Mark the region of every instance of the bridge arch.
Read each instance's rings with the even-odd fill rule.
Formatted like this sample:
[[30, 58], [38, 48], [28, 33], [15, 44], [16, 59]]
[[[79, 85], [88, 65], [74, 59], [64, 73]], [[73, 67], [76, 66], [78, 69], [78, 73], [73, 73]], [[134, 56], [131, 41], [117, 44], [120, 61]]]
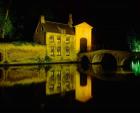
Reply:
[[133, 56], [129, 56], [125, 58], [121, 61], [121, 65], [128, 68], [129, 65], [130, 67], [130, 64], [132, 61], [134, 57]]
[[88, 70], [90, 65], [90, 59], [86, 56], [85, 55], [81, 57], [80, 61], [81, 65], [84, 70]]
[[115, 56], [111, 55], [113, 54], [108, 53], [104, 53], [102, 56], [101, 65], [102, 63], [103, 68], [107, 69], [105, 68], [109, 69], [113, 69], [116, 68], [117, 64], [117, 62]]
[[97, 54], [95, 55], [94, 55], [92, 59], [92, 63], [101, 63], [102, 58], [102, 54]]

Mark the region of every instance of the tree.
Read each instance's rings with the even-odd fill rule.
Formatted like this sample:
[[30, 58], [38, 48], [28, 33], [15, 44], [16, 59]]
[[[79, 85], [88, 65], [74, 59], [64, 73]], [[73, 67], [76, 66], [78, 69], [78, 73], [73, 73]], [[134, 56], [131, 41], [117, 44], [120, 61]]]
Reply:
[[5, 9], [4, 6], [5, 6], [3, 2], [1, 2], [0, 5], [0, 38], [5, 38], [5, 35], [7, 37], [11, 37], [13, 32], [14, 27], [13, 27], [11, 19], [9, 15], [9, 8]]

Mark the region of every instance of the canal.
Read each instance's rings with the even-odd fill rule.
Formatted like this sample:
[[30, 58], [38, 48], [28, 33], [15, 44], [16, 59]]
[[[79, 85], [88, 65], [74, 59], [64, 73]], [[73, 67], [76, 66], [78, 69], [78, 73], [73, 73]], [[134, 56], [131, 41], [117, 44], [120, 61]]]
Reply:
[[80, 64], [52, 64], [48, 65], [42, 65], [18, 66], [0, 67], [0, 111], [35, 111], [48, 113], [46, 112], [63, 112], [67, 113], [90, 112], [109, 112], [130, 110], [134, 111], [135, 110], [140, 111], [140, 91], [139, 93], [140, 85], [140, 74], [131, 69], [121, 67], [110, 69], [103, 68], [103, 66], [99, 64], [97, 65], [92, 65], [84, 66]]

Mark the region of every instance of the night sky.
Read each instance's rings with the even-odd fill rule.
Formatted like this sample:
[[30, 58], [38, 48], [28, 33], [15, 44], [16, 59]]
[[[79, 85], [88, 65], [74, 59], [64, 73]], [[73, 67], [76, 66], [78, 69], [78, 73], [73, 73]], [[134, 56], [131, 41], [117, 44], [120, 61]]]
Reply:
[[104, 2], [100, 0], [47, 0], [12, 0], [12, 3], [10, 7], [12, 15], [13, 13], [16, 18], [17, 18], [16, 21], [21, 21], [24, 25], [24, 33], [23, 33], [27, 40], [31, 40], [33, 36], [33, 32], [35, 31], [35, 28], [39, 19], [40, 15], [43, 14], [46, 16], [46, 20], [54, 21], [58, 22], [67, 23], [68, 19], [68, 14], [72, 12], [73, 16], [74, 25], [78, 24], [81, 22], [85, 21], [94, 27], [93, 32], [93, 38], [96, 43], [96, 46], [113, 49], [126, 49], [127, 47], [127, 37], [132, 34], [136, 34], [139, 35], [140, 33], [139, 27], [140, 25], [140, 10], [139, 3], [135, 1], [125, 1], [111, 0], [113, 1], [104, 0]]

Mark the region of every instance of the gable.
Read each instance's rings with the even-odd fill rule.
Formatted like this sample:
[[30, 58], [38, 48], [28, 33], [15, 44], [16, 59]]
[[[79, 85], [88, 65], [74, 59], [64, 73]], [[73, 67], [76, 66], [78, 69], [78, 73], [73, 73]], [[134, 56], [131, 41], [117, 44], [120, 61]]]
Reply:
[[91, 29], [94, 28], [92, 26], [85, 22], [83, 22], [75, 26], [77, 28], [78, 27]]

